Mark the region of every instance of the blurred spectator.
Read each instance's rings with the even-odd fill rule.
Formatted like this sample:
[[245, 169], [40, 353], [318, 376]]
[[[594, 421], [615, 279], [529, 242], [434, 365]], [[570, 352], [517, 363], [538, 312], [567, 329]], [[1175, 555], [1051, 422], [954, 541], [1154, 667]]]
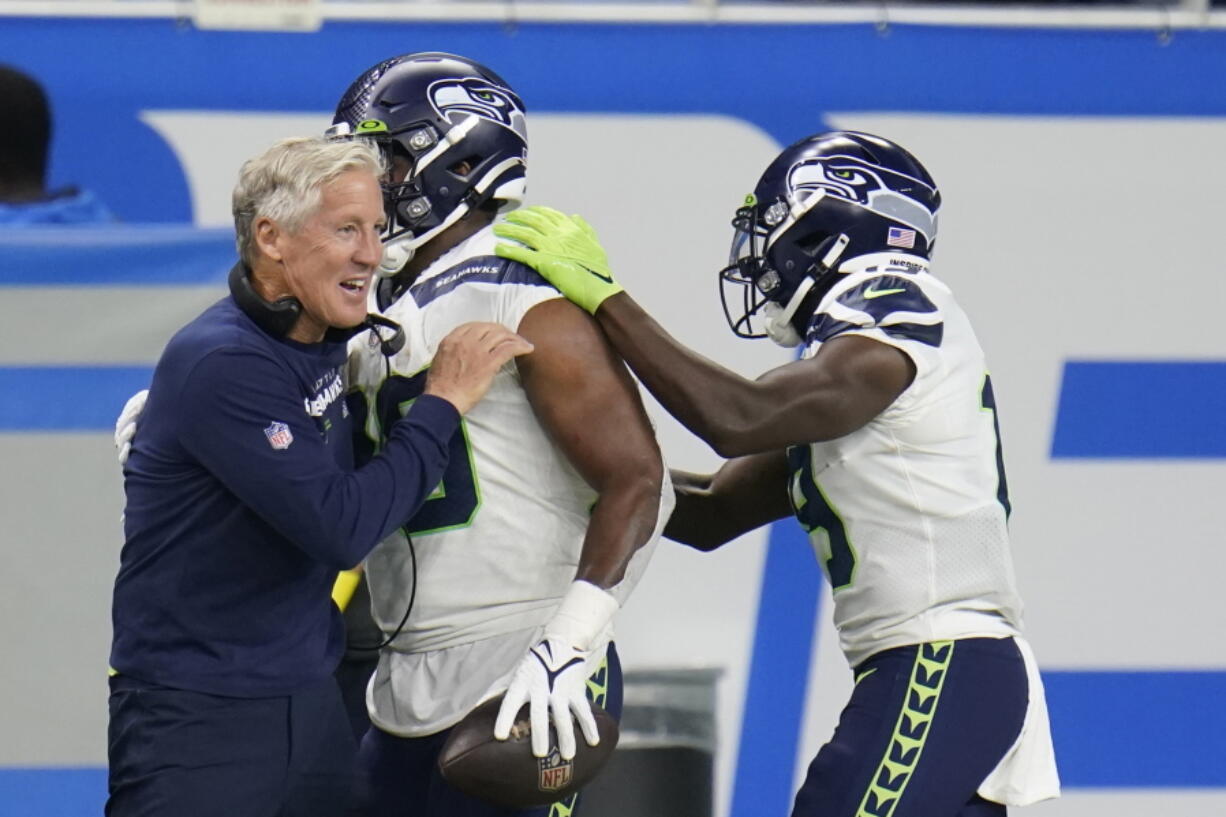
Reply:
[[52, 129], [51, 114], [45, 93], [37, 81], [12, 67], [0, 64], [0, 105], [7, 114], [5, 127], [0, 128], [0, 227], [39, 224], [77, 224], [115, 221], [114, 215], [90, 192], [73, 187], [48, 192], [46, 188], [46, 174]]

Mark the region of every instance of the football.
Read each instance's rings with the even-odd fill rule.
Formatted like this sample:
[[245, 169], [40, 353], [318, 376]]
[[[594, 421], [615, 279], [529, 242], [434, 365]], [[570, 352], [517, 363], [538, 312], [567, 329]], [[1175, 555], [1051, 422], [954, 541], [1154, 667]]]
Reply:
[[596, 747], [589, 746], [576, 723], [576, 754], [572, 761], [561, 760], [552, 726], [550, 752], [544, 759], [532, 755], [530, 737], [531, 729], [526, 705], [521, 709], [506, 741], [497, 741], [493, 736], [494, 725], [502, 700], [501, 695], [478, 706], [452, 729], [439, 755], [438, 766], [443, 778], [453, 787], [467, 794], [501, 806], [519, 808], [547, 805], [569, 797], [593, 779], [608, 760], [617, 744], [619, 735], [618, 723], [600, 706], [591, 706], [601, 739]]

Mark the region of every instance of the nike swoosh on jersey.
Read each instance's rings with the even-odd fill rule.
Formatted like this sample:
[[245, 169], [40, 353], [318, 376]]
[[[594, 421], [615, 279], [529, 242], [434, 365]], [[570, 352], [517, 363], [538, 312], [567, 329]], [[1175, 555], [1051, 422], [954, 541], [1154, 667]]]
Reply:
[[878, 290], [870, 289], [864, 290], [862, 294], [865, 299], [872, 299], [892, 294], [895, 294], [905, 292], [906, 290], [902, 288], [897, 288], [893, 289]]

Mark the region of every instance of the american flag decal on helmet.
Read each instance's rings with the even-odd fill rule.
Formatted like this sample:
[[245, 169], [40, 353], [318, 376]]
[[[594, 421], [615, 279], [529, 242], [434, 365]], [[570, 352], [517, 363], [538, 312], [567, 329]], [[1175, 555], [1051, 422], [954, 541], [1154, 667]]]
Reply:
[[293, 437], [288, 425], [282, 422], [273, 422], [264, 432], [272, 448], [276, 450], [284, 450], [288, 448], [293, 441]]
[[891, 246], [910, 249], [915, 247], [916, 230], [906, 229], [890, 226], [888, 230], [886, 244]]

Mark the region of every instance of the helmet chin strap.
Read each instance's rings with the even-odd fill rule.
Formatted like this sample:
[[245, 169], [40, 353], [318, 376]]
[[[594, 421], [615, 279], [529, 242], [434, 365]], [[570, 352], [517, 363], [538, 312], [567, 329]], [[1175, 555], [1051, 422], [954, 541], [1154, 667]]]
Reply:
[[830, 247], [823, 257], [820, 263], [824, 271], [834, 270], [836, 267], [843, 253], [850, 242], [850, 238], [845, 234], [840, 234]]
[[777, 344], [786, 348], [792, 348], [802, 343], [802, 338], [790, 321], [815, 282], [813, 278], [805, 277], [785, 306], [769, 300], [762, 308], [766, 318], [763, 326], [769, 338]]
[[[768, 337], [777, 344], [786, 348], [793, 348], [801, 343], [803, 339], [794, 327], [792, 320], [804, 299], [816, 283], [816, 278], [807, 275], [798, 287], [785, 306], [769, 300], [763, 307], [765, 318], [764, 327]], [[834, 269], [850, 241], [846, 234], [840, 234], [833, 242], [820, 261], [821, 270], [818, 274]]]

